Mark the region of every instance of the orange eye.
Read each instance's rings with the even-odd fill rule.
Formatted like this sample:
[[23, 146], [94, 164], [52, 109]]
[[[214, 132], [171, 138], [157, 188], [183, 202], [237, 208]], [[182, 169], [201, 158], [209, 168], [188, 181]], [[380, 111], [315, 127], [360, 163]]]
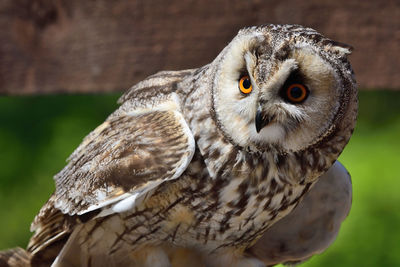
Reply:
[[308, 90], [304, 85], [295, 83], [297, 84], [291, 84], [286, 90], [286, 96], [289, 101], [293, 103], [299, 103], [305, 100], [308, 96], [309, 91]]
[[249, 76], [245, 75], [246, 76], [242, 76], [239, 81], [239, 90], [244, 94], [249, 94], [252, 90], [252, 85]]

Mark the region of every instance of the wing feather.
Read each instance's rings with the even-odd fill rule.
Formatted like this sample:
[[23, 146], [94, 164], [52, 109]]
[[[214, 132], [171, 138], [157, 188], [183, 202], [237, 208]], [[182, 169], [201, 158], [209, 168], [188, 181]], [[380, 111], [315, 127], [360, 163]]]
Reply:
[[[120, 211], [130, 208], [141, 197], [164, 181], [178, 178], [186, 168], [192, 158], [195, 148], [193, 136], [180, 111], [176, 98], [173, 94], [155, 107], [137, 109], [130, 112], [111, 116], [82, 142], [80, 147], [73, 153], [67, 166], [55, 176], [56, 186], [56, 194], [55, 207], [59, 209], [64, 213], [80, 215], [93, 210], [121, 201], [114, 211]], [[128, 201], [131, 205], [126, 205]]]
[[193, 70], [174, 72], [161, 72], [154, 75], [136, 85], [123, 95], [119, 101], [123, 105], [106, 119], [107, 120], [88, 135], [68, 159], [68, 163], [63, 170], [55, 176], [56, 190], [54, 196], [54, 207], [65, 214], [74, 215], [79, 215], [108, 206], [111, 213], [123, 211], [134, 206], [160, 184], [168, 180], [175, 179], [181, 175], [191, 161], [195, 148], [194, 138], [180, 110], [180, 100], [175, 91], [177, 87], [176, 83]]
[[129, 90], [119, 100], [121, 107], [108, 117], [106, 121], [89, 134], [71, 155], [65, 168], [55, 176], [56, 190], [49, 200], [42, 208], [32, 224], [31, 231], [36, 231], [27, 248], [37, 260], [49, 259], [51, 262], [59, 252], [63, 244], [79, 223], [89, 220], [96, 216], [104, 216], [111, 213], [122, 212], [134, 206], [141, 201], [163, 182], [178, 178], [183, 173], [193, 157], [195, 146], [194, 138], [180, 110], [180, 99], [175, 92], [177, 83], [193, 70], [173, 72], [161, 72], [154, 75], [136, 85]]

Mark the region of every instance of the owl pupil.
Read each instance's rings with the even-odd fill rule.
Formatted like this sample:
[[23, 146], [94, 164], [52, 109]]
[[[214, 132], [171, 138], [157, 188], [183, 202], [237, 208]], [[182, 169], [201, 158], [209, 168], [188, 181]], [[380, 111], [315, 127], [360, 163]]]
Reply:
[[250, 88], [251, 84], [250, 80], [248, 79], [246, 79], [244, 80], [242, 86], [243, 84], [243, 88], [248, 89]]
[[296, 98], [294, 99], [299, 98], [302, 96], [303, 92], [301, 88], [297, 87], [293, 87], [290, 91], [291, 97]]

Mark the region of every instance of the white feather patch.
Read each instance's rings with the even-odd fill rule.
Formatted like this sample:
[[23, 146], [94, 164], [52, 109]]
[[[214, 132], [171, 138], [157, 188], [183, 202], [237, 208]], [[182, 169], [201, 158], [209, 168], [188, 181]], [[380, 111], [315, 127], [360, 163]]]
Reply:
[[138, 197], [139, 193], [133, 193], [132, 195], [118, 202], [117, 204], [113, 205], [112, 210], [115, 213], [120, 213], [133, 209], [133, 208], [135, 205], [136, 198]]

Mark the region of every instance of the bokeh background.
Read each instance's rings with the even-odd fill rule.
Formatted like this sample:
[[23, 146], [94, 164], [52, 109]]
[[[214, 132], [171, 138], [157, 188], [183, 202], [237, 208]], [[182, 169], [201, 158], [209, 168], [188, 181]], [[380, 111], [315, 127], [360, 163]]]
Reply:
[[300, 266], [400, 266], [400, 68], [400, 0], [377, 1], [345, 0], [327, 1], [234, 1], [164, 1], [160, 0], [138, 1], [18, 0], [2, 0], [0, 6], [0, 101], [0, 250], [17, 246], [25, 247], [30, 237], [29, 226], [35, 215], [54, 190], [53, 176], [65, 166], [65, 160], [87, 134], [105, 119], [117, 106], [116, 101], [123, 91], [139, 80], [159, 70], [193, 68], [210, 62], [241, 27], [266, 23], [296, 23], [309, 26], [336, 40], [353, 45], [355, 49], [350, 58], [360, 87], [359, 100], [360, 105], [358, 122], [353, 136], [339, 159], [353, 175], [353, 207], [334, 244], [324, 253], [313, 258]]

